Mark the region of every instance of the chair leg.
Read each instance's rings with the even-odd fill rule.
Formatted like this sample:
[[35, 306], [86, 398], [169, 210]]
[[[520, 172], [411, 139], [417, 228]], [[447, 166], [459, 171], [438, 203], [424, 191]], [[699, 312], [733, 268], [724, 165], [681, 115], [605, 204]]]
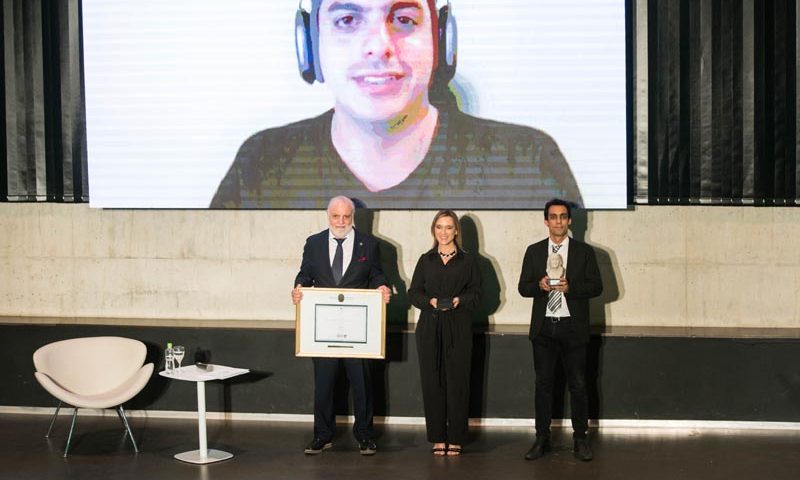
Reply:
[[125, 429], [125, 420], [124, 420], [121, 412], [119, 407], [115, 410], [118, 416], [118, 417], [123, 425], [123, 436], [126, 436], [128, 431], [126, 427]]
[[123, 409], [121, 405], [117, 407], [117, 411], [131, 440], [134, 449], [136, 453], [139, 453], [137, 445], [130, 428], [125, 414]]
[[71, 440], [76, 422], [78, 408], [76, 407], [75, 406], [72, 420], [70, 429], [68, 435], [67, 440], [65, 445], [65, 449], [63, 457], [67, 457], [70, 445]]
[[60, 409], [62, 403], [60, 400], [53, 416], [51, 421], [47, 432], [45, 436], [45, 438], [49, 438], [53, 428]]

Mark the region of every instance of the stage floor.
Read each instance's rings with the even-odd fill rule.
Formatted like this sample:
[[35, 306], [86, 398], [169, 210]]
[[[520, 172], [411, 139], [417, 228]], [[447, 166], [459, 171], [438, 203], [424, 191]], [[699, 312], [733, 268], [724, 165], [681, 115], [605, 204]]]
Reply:
[[432, 457], [422, 426], [379, 426], [378, 455], [361, 457], [347, 425], [341, 425], [332, 449], [316, 456], [305, 456], [302, 450], [311, 437], [311, 424], [255, 421], [208, 421], [208, 447], [234, 453], [233, 459], [203, 466], [184, 463], [174, 459], [174, 454], [197, 448], [197, 425], [195, 420], [152, 418], [130, 418], [141, 452], [135, 455], [117, 417], [79, 416], [69, 458], [62, 457], [70, 417], [61, 415], [50, 439], [44, 438], [51, 417], [43, 415], [0, 414], [0, 479], [50, 480], [71, 479], [89, 480], [128, 479], [208, 480], [221, 479], [355, 479], [375, 478], [393, 480], [457, 478], [461, 480], [486, 479], [568, 478], [572, 480], [639, 479], [664, 480], [796, 479], [800, 470], [800, 431], [756, 430], [606, 430], [591, 433], [595, 460], [589, 463], [581, 462], [572, 457], [570, 433], [563, 430], [554, 430], [554, 452], [536, 461], [524, 461], [523, 456], [532, 441], [532, 431], [520, 427], [472, 429], [473, 441], [466, 446], [464, 455], [457, 458]]

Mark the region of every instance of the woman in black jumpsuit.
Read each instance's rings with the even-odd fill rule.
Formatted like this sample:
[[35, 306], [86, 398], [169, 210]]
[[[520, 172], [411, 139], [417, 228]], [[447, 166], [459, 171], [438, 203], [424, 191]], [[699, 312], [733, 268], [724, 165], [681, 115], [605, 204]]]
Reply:
[[467, 434], [472, 338], [472, 313], [479, 300], [481, 280], [475, 256], [463, 250], [460, 245], [460, 226], [457, 215], [452, 210], [444, 210], [437, 213], [431, 226], [434, 243], [433, 248], [421, 256], [416, 266], [409, 290], [412, 304], [421, 311], [416, 330], [416, 336], [428, 440], [433, 443], [433, 455], [460, 455], [462, 445], [467, 441]]

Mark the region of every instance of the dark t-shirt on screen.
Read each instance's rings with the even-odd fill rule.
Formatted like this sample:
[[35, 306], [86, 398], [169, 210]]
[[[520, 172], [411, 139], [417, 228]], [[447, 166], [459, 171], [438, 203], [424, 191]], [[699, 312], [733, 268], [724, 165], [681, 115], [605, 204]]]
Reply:
[[540, 209], [545, 202], [557, 197], [582, 205], [582, 198], [570, 168], [554, 140], [545, 133], [532, 128], [477, 118], [454, 109], [440, 111], [436, 133], [426, 157], [417, 169], [399, 185], [379, 192], [370, 192], [346, 167], [334, 147], [331, 138], [332, 109], [315, 118], [261, 131], [248, 138], [240, 148], [232, 165], [219, 186], [210, 206], [216, 208], [325, 209], [330, 198], [341, 194], [361, 201], [365, 207], [376, 209]]

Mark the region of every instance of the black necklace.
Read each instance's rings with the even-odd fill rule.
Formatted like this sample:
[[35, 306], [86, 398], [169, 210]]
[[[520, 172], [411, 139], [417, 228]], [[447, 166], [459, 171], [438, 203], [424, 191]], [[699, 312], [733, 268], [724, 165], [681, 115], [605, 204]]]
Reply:
[[457, 252], [457, 250], [455, 250], [449, 253], [438, 252], [441, 258], [449, 258], [454, 256]]

